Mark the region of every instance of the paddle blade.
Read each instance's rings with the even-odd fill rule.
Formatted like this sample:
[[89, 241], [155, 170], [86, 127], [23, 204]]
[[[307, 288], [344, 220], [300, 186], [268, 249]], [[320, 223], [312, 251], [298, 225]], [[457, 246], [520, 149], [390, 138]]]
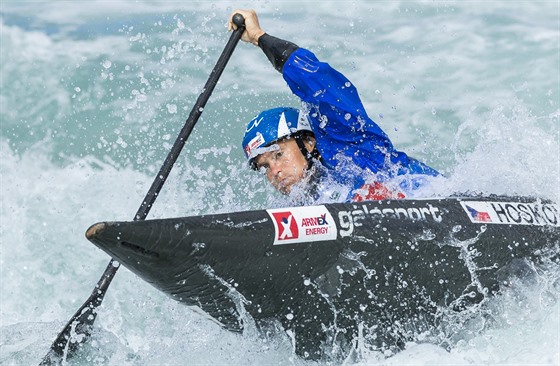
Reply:
[[83, 305], [79, 308], [53, 342], [49, 351], [40, 364], [41, 365], [56, 365], [61, 363], [67, 356], [71, 356], [79, 348], [80, 344], [90, 337], [97, 314], [97, 309], [101, 304], [108, 288], [119, 267], [118, 262], [111, 260], [105, 271], [89, 297]]

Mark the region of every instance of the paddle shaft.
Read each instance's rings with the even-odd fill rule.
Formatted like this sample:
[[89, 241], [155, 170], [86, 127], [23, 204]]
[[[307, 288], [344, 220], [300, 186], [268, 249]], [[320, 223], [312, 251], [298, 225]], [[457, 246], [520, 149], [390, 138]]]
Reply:
[[[203, 110], [245, 29], [243, 17], [239, 14], [234, 14], [233, 21], [238, 27], [233, 32], [209, 77], [175, 142], [140, 206], [134, 218], [135, 221], [145, 219], [169, 175], [184, 146]], [[56, 338], [47, 354], [42, 360], [41, 365], [57, 364], [63, 356], [70, 357], [77, 348], [79, 344], [84, 342], [90, 336], [92, 327], [97, 314], [97, 309], [101, 304], [107, 290], [119, 267], [119, 263], [112, 258], [92, 293], [83, 305], [76, 312]]]

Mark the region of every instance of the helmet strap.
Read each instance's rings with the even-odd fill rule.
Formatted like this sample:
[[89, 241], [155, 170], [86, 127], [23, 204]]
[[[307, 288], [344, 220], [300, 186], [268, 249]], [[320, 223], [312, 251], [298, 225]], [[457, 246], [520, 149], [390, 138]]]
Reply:
[[302, 154], [305, 158], [307, 162], [307, 167], [308, 171], [313, 165], [313, 163], [314, 159], [319, 160], [320, 158], [320, 154], [316, 147], [314, 147], [312, 151], [309, 151], [305, 145], [304, 140], [307, 136], [304, 134], [299, 134], [295, 136], [294, 137], [294, 138]]

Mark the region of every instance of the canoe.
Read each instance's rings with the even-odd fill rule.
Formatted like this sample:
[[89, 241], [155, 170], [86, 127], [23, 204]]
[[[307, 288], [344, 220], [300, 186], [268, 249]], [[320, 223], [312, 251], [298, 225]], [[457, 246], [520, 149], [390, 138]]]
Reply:
[[88, 239], [137, 275], [181, 303], [199, 308], [228, 330], [241, 332], [250, 320], [264, 329], [270, 326], [281, 327], [293, 340], [296, 353], [306, 358], [319, 359], [327, 353], [347, 352], [358, 339], [372, 348], [390, 350], [421, 334], [440, 322], [445, 313], [463, 311], [496, 293], [513, 273], [522, 273], [524, 266], [545, 261], [558, 252], [560, 241], [560, 209], [557, 203], [529, 197], [486, 196], [466, 196], [436, 199], [370, 201], [357, 203], [342, 203], [128, 222], [102, 222], [92, 225], [85, 234]]

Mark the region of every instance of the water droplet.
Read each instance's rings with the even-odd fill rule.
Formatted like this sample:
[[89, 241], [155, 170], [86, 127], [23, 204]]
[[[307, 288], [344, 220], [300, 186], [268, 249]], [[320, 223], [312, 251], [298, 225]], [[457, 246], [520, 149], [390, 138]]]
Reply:
[[173, 104], [168, 104], [166, 105], [168, 112], [168, 113], [173, 114], [177, 113], [177, 105]]

